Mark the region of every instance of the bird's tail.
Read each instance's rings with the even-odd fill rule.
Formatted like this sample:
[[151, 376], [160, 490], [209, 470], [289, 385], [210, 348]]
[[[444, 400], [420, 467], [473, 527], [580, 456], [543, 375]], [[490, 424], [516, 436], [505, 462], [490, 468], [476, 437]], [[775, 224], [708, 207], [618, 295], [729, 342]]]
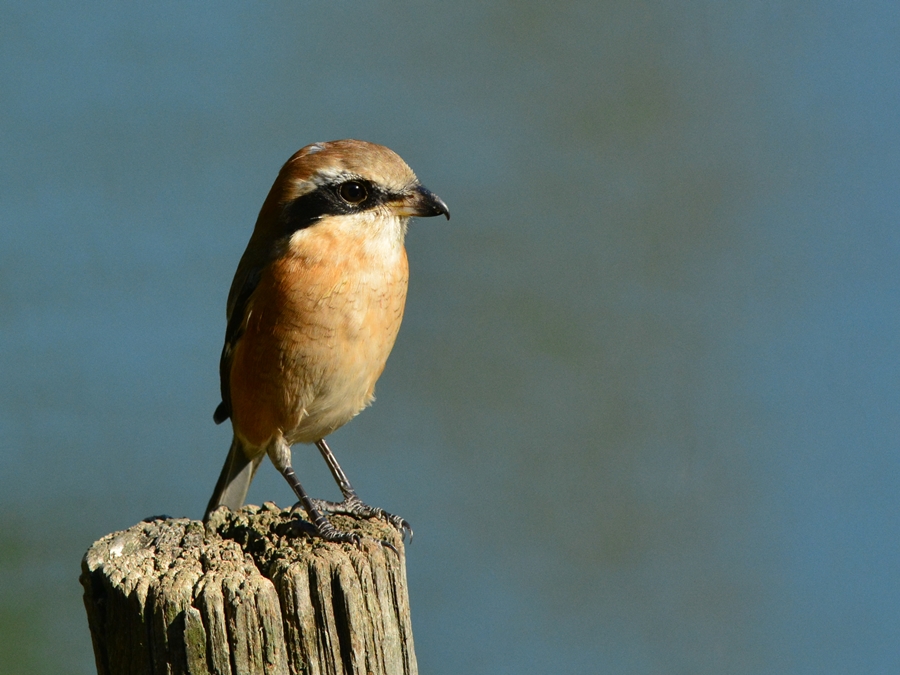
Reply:
[[234, 436], [227, 458], [221, 472], [213, 494], [209, 502], [204, 515], [204, 521], [208, 520], [210, 513], [218, 507], [223, 505], [232, 510], [238, 510], [243, 506], [250, 484], [262, 460], [265, 456], [264, 452], [253, 452], [251, 448], [247, 448], [238, 438]]

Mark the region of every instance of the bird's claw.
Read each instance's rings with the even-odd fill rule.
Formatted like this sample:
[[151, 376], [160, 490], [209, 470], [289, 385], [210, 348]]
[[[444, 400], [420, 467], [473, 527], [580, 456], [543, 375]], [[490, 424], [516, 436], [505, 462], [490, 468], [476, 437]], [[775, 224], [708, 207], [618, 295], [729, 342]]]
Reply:
[[360, 550], [362, 547], [362, 542], [361, 538], [358, 534], [339, 530], [332, 525], [323, 517], [324, 523], [317, 524], [318, 535], [323, 539], [330, 542], [341, 543], [350, 543]]
[[[349, 543], [361, 549], [362, 538], [358, 534], [340, 530], [333, 526], [321, 512], [313, 514], [307, 513], [309, 519], [308, 524], [314, 535], [328, 542], [341, 543]], [[298, 502], [291, 509], [292, 514], [299, 510], [307, 511], [302, 503]]]
[[[387, 512], [380, 508], [367, 505], [356, 496], [352, 496], [341, 502], [334, 502], [322, 500], [312, 500], [316, 508], [322, 513], [346, 515], [362, 518], [379, 518], [393, 526], [401, 534], [401, 539], [405, 541], [407, 536], [411, 543], [413, 536], [413, 530], [408, 521], [401, 517]], [[395, 550], [394, 546], [389, 547]]]

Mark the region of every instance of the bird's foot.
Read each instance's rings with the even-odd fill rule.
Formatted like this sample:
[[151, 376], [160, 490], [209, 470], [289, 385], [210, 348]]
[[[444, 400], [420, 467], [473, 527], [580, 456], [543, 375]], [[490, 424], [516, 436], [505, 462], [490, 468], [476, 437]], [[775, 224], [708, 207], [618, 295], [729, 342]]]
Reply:
[[361, 548], [361, 538], [359, 534], [344, 531], [336, 528], [330, 522], [318, 509], [311, 511], [301, 502], [297, 502], [291, 510], [296, 511], [301, 509], [307, 512], [310, 520], [309, 524], [315, 535], [326, 541], [338, 543], [348, 543], [352, 544], [358, 548]]
[[401, 517], [387, 512], [380, 508], [367, 505], [354, 494], [340, 502], [334, 502], [322, 500], [312, 500], [318, 510], [322, 513], [345, 515], [364, 518], [379, 518], [391, 524], [401, 534], [401, 539], [405, 540], [408, 534], [410, 543], [412, 541], [413, 531], [408, 521]]

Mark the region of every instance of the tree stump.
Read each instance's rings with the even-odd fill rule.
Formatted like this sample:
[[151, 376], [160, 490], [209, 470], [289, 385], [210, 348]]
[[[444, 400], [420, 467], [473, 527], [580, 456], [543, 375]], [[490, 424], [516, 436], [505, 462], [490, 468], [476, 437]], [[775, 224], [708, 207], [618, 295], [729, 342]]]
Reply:
[[[309, 534], [308, 523], [268, 502], [261, 507], [247, 506], [235, 513], [223, 508], [213, 513], [208, 524], [187, 519], [154, 518], [96, 541], [83, 558], [81, 581], [99, 675], [138, 674], [334, 674], [415, 675], [417, 671], [410, 620], [403, 542], [394, 528], [381, 521], [332, 516], [336, 526], [362, 535], [361, 550], [351, 545], [327, 543]], [[391, 542], [395, 552], [377, 540]]]

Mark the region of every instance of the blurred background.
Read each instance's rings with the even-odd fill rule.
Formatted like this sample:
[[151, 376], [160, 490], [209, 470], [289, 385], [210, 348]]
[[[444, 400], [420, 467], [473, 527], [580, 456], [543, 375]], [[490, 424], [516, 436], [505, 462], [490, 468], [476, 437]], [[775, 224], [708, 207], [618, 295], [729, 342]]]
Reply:
[[[900, 381], [899, 377], [900, 9], [890, 2], [527, 2], [152, 3], [2, 3], [0, 58], [0, 673], [92, 673], [95, 667], [78, 581], [81, 557], [93, 540], [156, 514], [200, 518], [227, 451], [231, 430], [213, 425], [227, 290], [263, 200], [283, 161], [309, 142], [356, 136], [396, 150], [450, 207], [453, 219], [415, 221], [408, 236], [411, 283], [406, 319], [373, 406], [331, 439], [362, 498], [408, 518], [417, 532], [407, 558], [417, 655], [422, 673], [900, 673]], [[294, 465], [313, 495], [334, 498], [337, 491], [315, 449], [298, 445]], [[289, 488], [267, 461], [251, 489], [250, 502], [293, 503]]]

